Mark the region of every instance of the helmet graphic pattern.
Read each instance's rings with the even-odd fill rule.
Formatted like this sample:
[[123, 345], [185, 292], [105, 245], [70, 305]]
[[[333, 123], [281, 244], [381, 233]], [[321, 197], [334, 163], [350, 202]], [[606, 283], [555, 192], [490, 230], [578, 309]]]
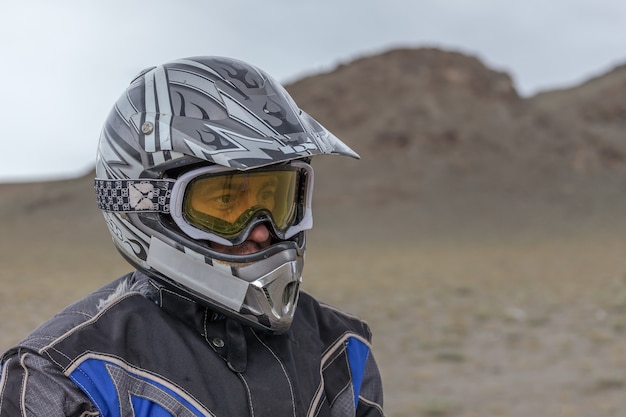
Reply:
[[[319, 154], [341, 154], [355, 157], [359, 156], [307, 114], [299, 109], [283, 87], [259, 69], [237, 60], [214, 58], [181, 59], [152, 69], [139, 76], [117, 103], [110, 128], [104, 130], [103, 135], [110, 135], [111, 148], [103, 153], [112, 163], [117, 156], [117, 166], [139, 162], [145, 168], [186, 155], [220, 165], [241, 169], [247, 169]], [[117, 138], [114, 123], [125, 123], [128, 130]], [[129, 134], [135, 138], [135, 144], [126, 140]]]

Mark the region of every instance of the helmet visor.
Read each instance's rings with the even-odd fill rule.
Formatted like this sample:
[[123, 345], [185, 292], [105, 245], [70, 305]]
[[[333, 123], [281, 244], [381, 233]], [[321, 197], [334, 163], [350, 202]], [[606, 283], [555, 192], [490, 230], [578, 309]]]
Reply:
[[260, 222], [269, 223], [275, 235], [282, 239], [288, 239], [303, 230], [309, 229], [312, 224], [310, 205], [312, 189], [313, 172], [310, 165], [296, 160], [289, 164], [245, 171], [228, 169], [216, 166], [202, 168], [185, 173], [176, 180], [172, 193], [172, 217], [179, 227], [192, 238], [208, 240], [223, 244], [232, 245], [243, 242], [253, 227]]

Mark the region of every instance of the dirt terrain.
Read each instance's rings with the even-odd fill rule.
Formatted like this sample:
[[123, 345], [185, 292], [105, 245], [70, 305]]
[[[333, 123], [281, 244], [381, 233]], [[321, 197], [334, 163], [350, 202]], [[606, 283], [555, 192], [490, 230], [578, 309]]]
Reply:
[[[308, 78], [288, 86], [299, 104], [356, 149], [363, 158], [357, 162], [334, 157], [316, 158], [315, 228], [310, 232], [304, 280], [306, 291], [368, 320], [374, 332], [374, 350], [385, 382], [385, 406], [388, 417], [556, 416], [595, 417], [626, 416], [623, 405], [626, 383], [626, 67], [620, 67], [582, 85], [525, 98], [519, 97], [509, 75], [485, 67], [478, 59], [449, 51], [417, 49], [393, 51], [349, 62], [328, 73]], [[116, 253], [95, 204], [90, 176], [64, 181], [0, 185], [0, 350], [4, 350], [65, 305], [131, 269]]]

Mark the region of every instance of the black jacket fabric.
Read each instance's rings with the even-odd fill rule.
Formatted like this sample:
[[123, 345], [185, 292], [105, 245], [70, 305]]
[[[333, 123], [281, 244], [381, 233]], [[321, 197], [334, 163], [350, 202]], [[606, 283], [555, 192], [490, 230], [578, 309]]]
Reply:
[[258, 331], [218, 314], [156, 283], [141, 273], [137, 272], [126, 276], [72, 305], [44, 324], [18, 345], [3, 355], [0, 379], [0, 417], [37, 416], [191, 417], [195, 416], [236, 417], [305, 417], [382, 416], [382, 387], [379, 373], [371, 351], [371, 334], [366, 324], [360, 320], [321, 303], [302, 291], [291, 328], [284, 335], [274, 335]]

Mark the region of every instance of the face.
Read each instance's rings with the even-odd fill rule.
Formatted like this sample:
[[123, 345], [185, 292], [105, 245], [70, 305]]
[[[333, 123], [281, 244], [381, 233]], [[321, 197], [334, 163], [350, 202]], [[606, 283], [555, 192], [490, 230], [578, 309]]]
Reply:
[[221, 181], [199, 182], [193, 184], [190, 202], [192, 209], [217, 219], [233, 224], [251, 207], [262, 207], [272, 211], [276, 203], [277, 177], [273, 175], [262, 175], [264, 176], [226, 177]]
[[[203, 242], [215, 242], [212, 246], [225, 253], [249, 254], [265, 248], [271, 244], [277, 243], [276, 239], [290, 239], [311, 227], [312, 220], [310, 207], [313, 172], [308, 164], [296, 161], [292, 163], [247, 170], [226, 170], [220, 167], [209, 166], [192, 170], [181, 175], [172, 190], [171, 199], [176, 203], [172, 206], [171, 215], [175, 222], [188, 236]], [[264, 222], [264, 227], [254, 228]]]
[[[262, 207], [272, 211], [276, 203], [277, 191], [277, 177], [272, 175], [231, 178], [224, 182], [198, 183], [195, 190], [191, 193], [192, 197], [190, 202], [193, 209], [229, 223], [235, 223], [250, 207]], [[228, 246], [212, 242], [210, 247], [219, 252], [231, 255], [245, 255], [255, 253], [268, 247], [271, 243], [271, 236], [269, 228], [266, 224], [258, 224], [250, 233], [246, 241], [238, 245]]]

